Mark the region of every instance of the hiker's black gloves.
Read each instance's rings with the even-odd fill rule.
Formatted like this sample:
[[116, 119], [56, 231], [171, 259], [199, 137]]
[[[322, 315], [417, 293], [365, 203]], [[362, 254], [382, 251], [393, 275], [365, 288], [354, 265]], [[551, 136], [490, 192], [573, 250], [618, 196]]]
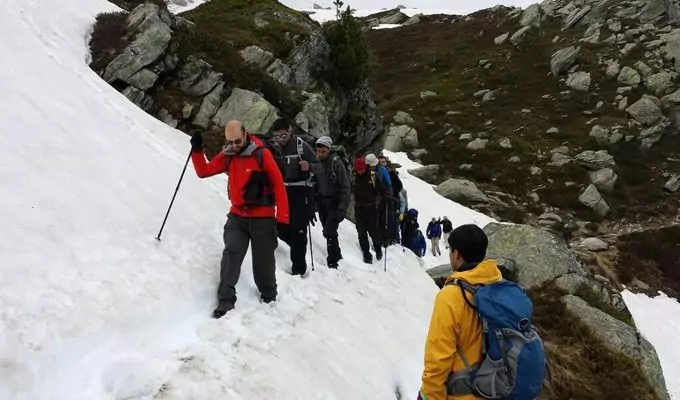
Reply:
[[202, 136], [200, 132], [196, 132], [191, 138], [190, 142], [192, 147], [192, 151], [198, 152], [203, 150], [203, 145]]

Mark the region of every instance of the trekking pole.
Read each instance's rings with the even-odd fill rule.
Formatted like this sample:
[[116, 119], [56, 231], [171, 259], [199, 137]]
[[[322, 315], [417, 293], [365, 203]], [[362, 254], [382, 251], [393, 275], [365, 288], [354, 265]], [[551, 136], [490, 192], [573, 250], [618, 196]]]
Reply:
[[[385, 236], [387, 236], [388, 228], [388, 224], [389, 208], [386, 202], [385, 207], [385, 224], [384, 229], [386, 233]], [[386, 272], [387, 264], [387, 243], [388, 242], [384, 241], [385, 250], [384, 251], [384, 272]]]
[[311, 225], [312, 224], [308, 223], [308, 228], [309, 244], [311, 261], [312, 271], [316, 270], [315, 269], [314, 265], [313, 248], [312, 238], [311, 231]]
[[191, 151], [190, 151], [185, 163], [181, 174], [175, 190], [168, 208], [166, 213], [164, 219], [157, 236], [155, 239], [159, 242], [161, 239], [161, 235], [176, 197], [184, 175], [191, 157]]

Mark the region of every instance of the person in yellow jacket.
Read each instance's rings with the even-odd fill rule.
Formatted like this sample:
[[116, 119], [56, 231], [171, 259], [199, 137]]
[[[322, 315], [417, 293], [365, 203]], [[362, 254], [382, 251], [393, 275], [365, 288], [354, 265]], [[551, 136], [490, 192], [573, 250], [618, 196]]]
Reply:
[[[465, 301], [461, 288], [456, 285], [445, 285], [436, 296], [425, 347], [424, 370], [418, 400], [475, 400], [480, 398], [471, 393], [451, 395], [447, 393], [447, 381], [450, 375], [466, 369], [465, 363], [458, 354], [462, 353], [471, 366], [482, 361], [482, 325], [475, 312]], [[475, 225], [462, 225], [452, 231], [448, 238], [450, 252], [449, 257], [453, 273], [447, 280], [447, 283], [457, 279], [463, 280], [471, 284], [487, 284], [502, 280], [502, 275], [494, 260], [485, 260], [488, 238], [482, 229]], [[468, 300], [472, 301], [472, 294], [466, 293]]]

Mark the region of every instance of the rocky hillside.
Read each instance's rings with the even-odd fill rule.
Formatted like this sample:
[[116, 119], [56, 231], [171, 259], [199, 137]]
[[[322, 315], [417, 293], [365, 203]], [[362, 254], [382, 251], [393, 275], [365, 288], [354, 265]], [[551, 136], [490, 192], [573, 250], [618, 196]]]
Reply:
[[131, 11], [101, 15], [95, 27], [90, 44], [93, 59], [91, 67], [124, 95], [143, 109], [170, 125], [188, 133], [205, 132], [209, 153], [216, 153], [223, 143], [222, 128], [229, 119], [241, 119], [251, 131], [266, 132], [278, 115], [287, 117], [295, 122], [297, 132], [311, 139], [330, 134], [338, 145], [343, 146], [351, 153], [381, 150], [385, 137], [381, 116], [365, 83], [351, 89], [342, 88], [324, 78], [329, 67], [329, 45], [325, 40], [320, 26], [306, 15], [290, 9], [273, 0], [212, 0], [178, 17], [168, 12], [162, 0], [146, 2], [127, 0], [118, 2], [121, 7]]
[[611, 0], [603, 1], [573, 1], [561, 0], [535, 4], [525, 10], [497, 7], [466, 16], [428, 16], [396, 29], [372, 30], [369, 34], [374, 66], [370, 82], [377, 94], [376, 100], [385, 115], [389, 131], [386, 149], [406, 150], [429, 166], [415, 173], [436, 185], [443, 195], [515, 222], [578, 222], [583, 232], [587, 221], [599, 222], [608, 230], [619, 231], [641, 226], [663, 226], [677, 220], [680, 203], [680, 157], [679, 112], [680, 30], [676, 24], [677, 8], [672, 2]]

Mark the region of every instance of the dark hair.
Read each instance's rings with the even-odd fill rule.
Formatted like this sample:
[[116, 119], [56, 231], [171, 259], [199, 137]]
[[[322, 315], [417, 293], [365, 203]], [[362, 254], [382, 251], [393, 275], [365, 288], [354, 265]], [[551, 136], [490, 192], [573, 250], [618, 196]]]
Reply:
[[476, 225], [472, 224], [466, 224], [458, 227], [452, 231], [448, 239], [448, 243], [450, 247], [451, 251], [457, 250], [466, 263], [479, 263], [485, 259], [488, 243], [488, 239], [483, 230]]
[[291, 127], [290, 122], [285, 118], [279, 118], [274, 121], [274, 122], [271, 128], [271, 132], [276, 132], [282, 130], [284, 130], [289, 131]]

